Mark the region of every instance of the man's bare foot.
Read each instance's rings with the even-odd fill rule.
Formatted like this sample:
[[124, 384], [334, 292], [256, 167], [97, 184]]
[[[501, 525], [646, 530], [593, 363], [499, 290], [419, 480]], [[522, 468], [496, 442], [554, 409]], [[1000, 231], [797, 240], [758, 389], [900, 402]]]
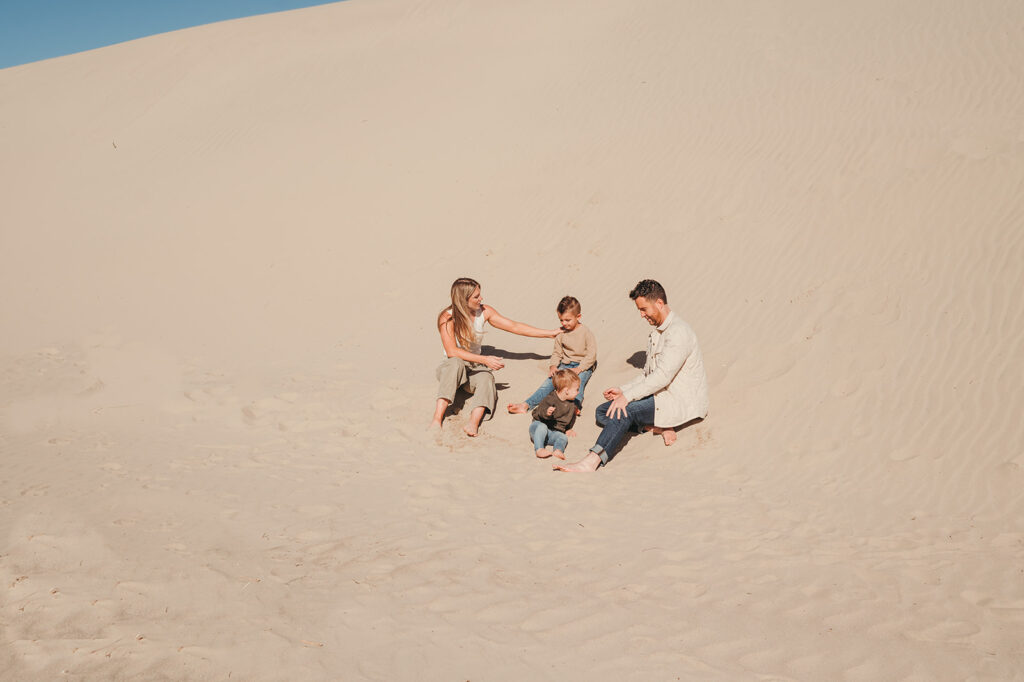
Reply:
[[530, 409], [526, 403], [510, 403], [507, 407], [508, 412], [512, 414], [521, 414], [525, 413]]
[[674, 428], [665, 428], [653, 427], [652, 432], [656, 435], [661, 435], [666, 446], [672, 445], [677, 440], [677, 434]]
[[547, 448], [535, 450], [536, 457], [544, 459], [548, 458], [553, 454]]
[[562, 451], [558, 450], [554, 450], [552, 454], [556, 458], [561, 460], [565, 460], [565, 455]]
[[582, 459], [576, 462], [567, 464], [559, 464], [557, 463], [553, 465], [553, 470], [569, 472], [595, 472], [601, 464], [601, 460], [600, 456], [590, 450], [587, 455]]
[[476, 437], [478, 434], [478, 426], [471, 422], [463, 425], [463, 430], [468, 436], [472, 437]]

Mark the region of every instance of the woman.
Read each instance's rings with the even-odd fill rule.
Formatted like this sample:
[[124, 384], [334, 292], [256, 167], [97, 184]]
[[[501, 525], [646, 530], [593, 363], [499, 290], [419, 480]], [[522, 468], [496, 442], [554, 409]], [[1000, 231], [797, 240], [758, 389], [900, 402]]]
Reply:
[[439, 313], [437, 325], [446, 358], [436, 370], [439, 385], [437, 402], [431, 428], [440, 428], [447, 409], [453, 400], [458, 387], [465, 385], [472, 397], [469, 402], [470, 414], [468, 423], [463, 427], [466, 434], [472, 437], [477, 435], [481, 420], [493, 414], [497, 399], [493, 371], [502, 369], [505, 365], [498, 356], [480, 354], [485, 322], [499, 329], [523, 336], [539, 338], [553, 338], [561, 330], [543, 330], [505, 318], [493, 308], [483, 304], [480, 284], [471, 278], [459, 278], [451, 286], [451, 305]]

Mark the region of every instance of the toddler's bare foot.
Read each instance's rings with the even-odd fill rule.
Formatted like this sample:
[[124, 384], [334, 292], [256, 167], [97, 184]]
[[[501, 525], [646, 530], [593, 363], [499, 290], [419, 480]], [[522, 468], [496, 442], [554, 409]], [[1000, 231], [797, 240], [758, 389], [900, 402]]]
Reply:
[[520, 414], [525, 413], [530, 409], [526, 403], [510, 403], [507, 407], [508, 412], [512, 414]]
[[661, 435], [666, 446], [672, 445], [677, 440], [677, 434], [674, 428], [665, 428], [653, 427], [652, 432], [656, 435]]
[[595, 453], [590, 451], [585, 457], [577, 462], [568, 464], [554, 464], [553, 469], [558, 471], [573, 472], [595, 472], [601, 464], [601, 458]]
[[552, 454], [553, 454], [553, 456], [561, 460], [565, 460], [565, 456], [563, 452], [559, 450], [554, 450]]
[[436, 431], [440, 431], [442, 427], [442, 423], [437, 420], [433, 420], [427, 428], [428, 433]]
[[478, 434], [478, 427], [472, 423], [468, 423], [463, 426], [463, 430], [468, 436], [472, 437], [476, 437]]
[[535, 451], [536, 457], [544, 459], [550, 457], [552, 453], [546, 449], [540, 449]]

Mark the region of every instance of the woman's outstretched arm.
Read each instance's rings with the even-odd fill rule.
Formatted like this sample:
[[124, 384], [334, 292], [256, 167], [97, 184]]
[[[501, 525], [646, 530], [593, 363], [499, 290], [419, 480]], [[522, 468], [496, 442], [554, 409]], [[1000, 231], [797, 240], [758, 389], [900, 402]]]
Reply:
[[484, 305], [485, 315], [488, 322], [493, 326], [504, 331], [523, 336], [538, 338], [552, 338], [558, 335], [561, 331], [560, 329], [550, 330], [541, 329], [516, 321], [506, 318], [489, 305]]

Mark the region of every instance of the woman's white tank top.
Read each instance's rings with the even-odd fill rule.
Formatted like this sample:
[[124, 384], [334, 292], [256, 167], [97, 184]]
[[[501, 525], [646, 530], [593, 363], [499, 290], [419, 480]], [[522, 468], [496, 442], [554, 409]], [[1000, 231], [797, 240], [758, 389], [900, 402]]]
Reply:
[[[486, 321], [482, 307], [473, 320], [474, 341], [468, 350], [472, 353], [477, 354], [481, 354], [482, 342], [486, 330], [485, 327]], [[442, 347], [442, 353], [446, 356]], [[450, 313], [451, 309], [449, 306], [448, 310]], [[458, 340], [455, 341], [458, 345]]]

